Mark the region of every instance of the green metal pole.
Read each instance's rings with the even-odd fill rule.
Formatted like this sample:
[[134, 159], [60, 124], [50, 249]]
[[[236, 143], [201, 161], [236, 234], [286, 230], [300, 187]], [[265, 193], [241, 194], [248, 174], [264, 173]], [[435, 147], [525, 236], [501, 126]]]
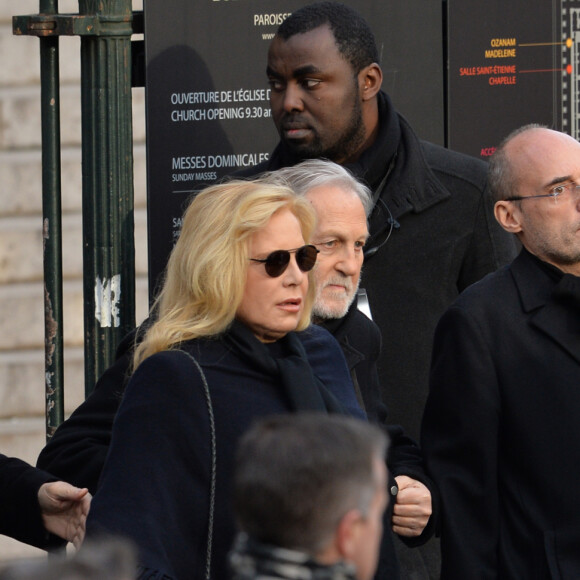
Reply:
[[[40, 37], [42, 164], [43, 218], [44, 303], [45, 311], [45, 382], [46, 404], [46, 437], [48, 441], [64, 418], [63, 336], [62, 251], [60, 135], [59, 52], [59, 37]], [[58, 10], [57, 0], [40, 0], [40, 12], [46, 14], [56, 14]]]
[[82, 145], [83, 181], [83, 249], [84, 261], [85, 393], [90, 394], [98, 377], [112, 364], [116, 347], [121, 339], [135, 324], [135, 280], [133, 190], [132, 122], [131, 107], [131, 47], [132, 21], [131, 0], [111, 0], [107, 1], [79, 0], [80, 15], [95, 15], [100, 26], [95, 36], [81, 36]]

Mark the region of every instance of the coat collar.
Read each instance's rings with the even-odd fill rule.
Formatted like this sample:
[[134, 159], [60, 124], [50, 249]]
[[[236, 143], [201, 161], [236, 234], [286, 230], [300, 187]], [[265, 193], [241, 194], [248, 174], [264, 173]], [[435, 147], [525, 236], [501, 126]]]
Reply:
[[[381, 189], [380, 196], [383, 201], [388, 202], [395, 219], [410, 211], [420, 213], [435, 204], [450, 197], [450, 193], [437, 178], [426, 161], [422, 144], [405, 118], [396, 112], [388, 96], [382, 91], [379, 95], [379, 105], [381, 129], [378, 138], [365, 154], [370, 158], [367, 162], [373, 169], [367, 172], [373, 175], [380, 174], [382, 181], [393, 157], [385, 143], [395, 133], [398, 140], [394, 161], [390, 174]], [[376, 177], [370, 184], [373, 190], [381, 185]], [[395, 132], [390, 128], [393, 124], [398, 128]]]
[[558, 344], [580, 364], [580, 313], [578, 306], [574, 306], [560, 299], [557, 289], [559, 283], [558, 278], [562, 278], [564, 274], [554, 276], [541, 261], [523, 248], [521, 253], [512, 264], [510, 269], [519, 294], [523, 310], [529, 315], [530, 324], [548, 336]]
[[397, 218], [410, 211], [421, 213], [434, 205], [451, 197], [450, 193], [435, 175], [426, 161], [423, 146], [404, 117], [398, 115], [401, 132], [401, 139], [397, 154], [397, 161], [380, 197], [388, 202], [394, 217]]

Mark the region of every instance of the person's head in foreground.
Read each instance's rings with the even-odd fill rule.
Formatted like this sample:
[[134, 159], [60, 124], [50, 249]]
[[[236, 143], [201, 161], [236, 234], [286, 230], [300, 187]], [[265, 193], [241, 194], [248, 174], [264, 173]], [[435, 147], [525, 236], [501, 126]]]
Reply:
[[137, 573], [136, 550], [133, 544], [124, 538], [117, 537], [103, 538], [99, 542], [92, 541], [86, 542], [77, 552], [71, 555], [55, 558], [35, 558], [10, 564], [0, 571], [0, 580], [135, 580]]
[[360, 580], [371, 580], [376, 568], [382, 531], [382, 516], [387, 504], [385, 459], [388, 442], [382, 431], [366, 422], [342, 416], [305, 413], [270, 417], [257, 422], [242, 438], [237, 451], [234, 481], [234, 508], [241, 533], [230, 562], [239, 579], [267, 573], [286, 577], [284, 571], [290, 567], [332, 571]]

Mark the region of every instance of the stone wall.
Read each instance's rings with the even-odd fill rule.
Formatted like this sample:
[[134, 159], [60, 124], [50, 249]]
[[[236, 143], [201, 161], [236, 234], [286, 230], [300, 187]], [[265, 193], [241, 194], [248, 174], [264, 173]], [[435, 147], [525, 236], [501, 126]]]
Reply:
[[[0, 329], [0, 452], [34, 462], [44, 443], [44, 346], [42, 236], [41, 137], [39, 64], [39, 40], [34, 37], [17, 37], [12, 34], [12, 15], [39, 13], [39, 0], [0, 1], [0, 52], [2, 59], [0, 76]], [[65, 374], [65, 411], [69, 414], [84, 398], [81, 194], [80, 42], [79, 37], [61, 37], [60, 42], [63, 238]], [[135, 168], [135, 218], [138, 320], [146, 316], [147, 298], [146, 198], [144, 88], [133, 89], [134, 164]], [[43, 553], [20, 543], [0, 536], [0, 561]], [[78, 13], [78, 1], [59, 0], [60, 13]], [[134, 1], [133, 9], [142, 10], [141, 1]]]

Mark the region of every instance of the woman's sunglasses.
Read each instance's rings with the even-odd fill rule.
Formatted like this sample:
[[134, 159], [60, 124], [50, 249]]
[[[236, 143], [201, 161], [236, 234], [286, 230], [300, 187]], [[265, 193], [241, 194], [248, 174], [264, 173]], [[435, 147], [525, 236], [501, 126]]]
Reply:
[[313, 245], [305, 245], [300, 248], [288, 250], [277, 250], [271, 253], [264, 259], [249, 258], [252, 261], [265, 264], [265, 270], [268, 275], [274, 278], [278, 277], [284, 273], [288, 266], [290, 261], [290, 254], [295, 252], [296, 262], [300, 270], [304, 272], [310, 271], [315, 265], [319, 250]]

